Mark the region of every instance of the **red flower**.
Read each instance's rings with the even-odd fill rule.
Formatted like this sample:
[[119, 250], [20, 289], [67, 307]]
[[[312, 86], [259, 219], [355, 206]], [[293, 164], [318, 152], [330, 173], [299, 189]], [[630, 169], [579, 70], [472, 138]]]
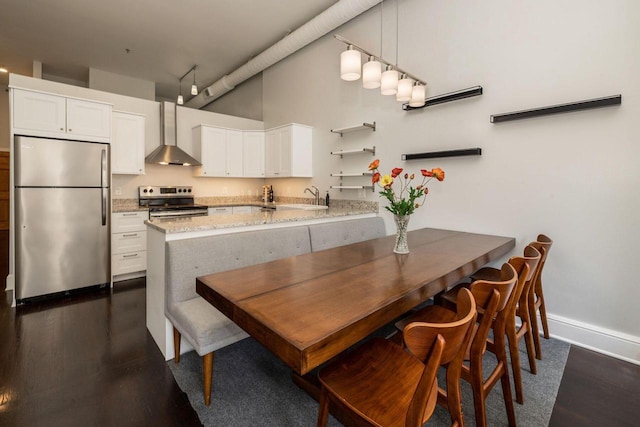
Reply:
[[368, 170], [372, 171], [373, 170], [378, 169], [378, 168], [380, 161], [379, 159], [376, 159], [369, 165]]
[[376, 172], [377, 173], [374, 173], [371, 180], [373, 184], [377, 183], [380, 179], [380, 173]]
[[432, 172], [424, 169], [421, 169], [421, 172], [422, 176], [426, 177], [430, 177], [432, 176]]
[[393, 168], [391, 174], [392, 178], [396, 178], [401, 172], [402, 174], [403, 169], [401, 168]]

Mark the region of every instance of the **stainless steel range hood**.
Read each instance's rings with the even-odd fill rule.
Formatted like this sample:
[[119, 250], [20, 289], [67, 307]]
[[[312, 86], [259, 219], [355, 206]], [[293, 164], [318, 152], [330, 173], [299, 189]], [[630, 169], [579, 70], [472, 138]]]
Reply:
[[177, 131], [176, 122], [176, 105], [171, 102], [161, 102], [161, 109], [162, 144], [144, 159], [148, 163], [152, 163], [164, 165], [199, 166], [201, 163], [177, 147], [177, 139], [176, 135]]

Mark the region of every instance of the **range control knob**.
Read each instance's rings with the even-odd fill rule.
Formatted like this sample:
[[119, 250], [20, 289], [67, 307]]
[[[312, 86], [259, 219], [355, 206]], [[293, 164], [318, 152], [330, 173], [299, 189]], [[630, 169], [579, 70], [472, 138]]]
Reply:
[[149, 193], [153, 193], [154, 190], [153, 189], [149, 189]]

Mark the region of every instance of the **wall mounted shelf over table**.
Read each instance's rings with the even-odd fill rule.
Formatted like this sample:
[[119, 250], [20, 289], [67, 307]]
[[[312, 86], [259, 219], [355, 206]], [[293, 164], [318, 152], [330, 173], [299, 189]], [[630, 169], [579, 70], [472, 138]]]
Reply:
[[376, 123], [375, 121], [372, 123], [363, 123], [360, 125], [351, 126], [342, 128], [335, 129], [331, 129], [330, 132], [334, 133], [338, 133], [342, 137], [344, 133], [347, 133], [370, 129], [373, 131], [377, 130], [376, 129]]
[[621, 105], [621, 94], [607, 97], [556, 105], [552, 106], [507, 113], [491, 115], [490, 118], [491, 123], [496, 123], [529, 118], [541, 116], [590, 109], [616, 105]]
[[409, 154], [401, 154], [401, 160], [405, 161], [408, 160], [427, 159], [432, 158], [455, 157], [476, 155], [480, 156], [482, 152], [481, 148], [477, 147], [473, 148], [463, 149], [421, 153]]

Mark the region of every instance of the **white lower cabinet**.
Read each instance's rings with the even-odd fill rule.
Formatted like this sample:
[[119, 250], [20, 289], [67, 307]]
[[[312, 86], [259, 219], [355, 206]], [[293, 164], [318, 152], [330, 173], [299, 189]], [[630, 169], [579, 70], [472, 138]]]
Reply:
[[[136, 277], [141, 277], [145, 275], [147, 263], [147, 257], [146, 226], [144, 222], [148, 217], [148, 211], [130, 212], [114, 213], [112, 216], [112, 238], [111, 242], [112, 252], [112, 275], [114, 281]], [[125, 277], [117, 278], [117, 276], [128, 275]]]
[[222, 207], [209, 207], [208, 210], [208, 214], [209, 216], [216, 215], [225, 215], [232, 214], [233, 212], [233, 208], [229, 206], [224, 206]]

